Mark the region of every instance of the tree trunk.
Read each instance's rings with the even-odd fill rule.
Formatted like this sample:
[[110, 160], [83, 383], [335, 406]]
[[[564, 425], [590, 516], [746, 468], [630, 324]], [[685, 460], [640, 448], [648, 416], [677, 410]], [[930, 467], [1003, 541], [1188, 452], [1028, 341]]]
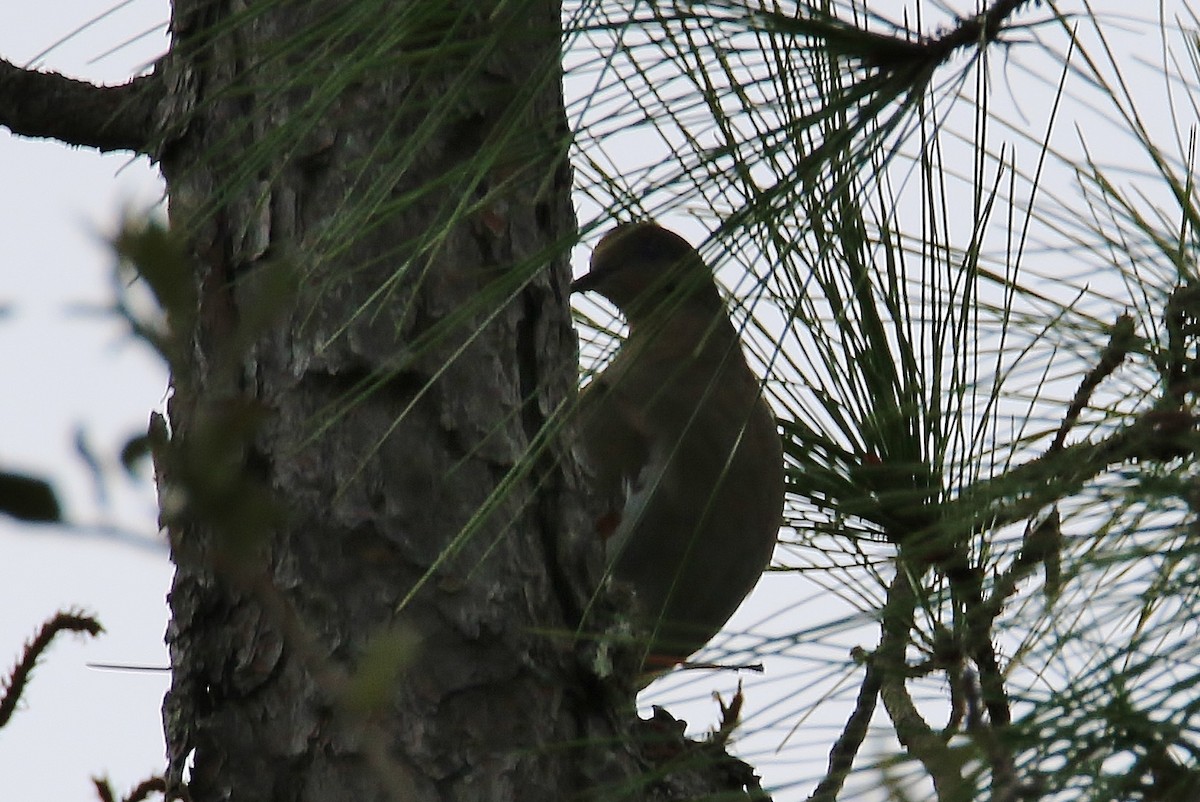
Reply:
[[567, 248], [573, 228], [562, 101], [558, 4], [296, 2], [265, 5], [176, 0], [174, 49], [161, 67], [170, 87], [163, 168], [168, 180], [173, 227], [187, 233], [197, 304], [174, 380], [163, 500], [177, 571], [170, 597], [173, 683], [164, 706], [174, 787], [189, 773], [192, 800], [555, 799], [598, 783], [569, 745], [613, 736], [604, 706], [572, 689], [571, 634], [577, 588], [558, 567], [562, 538], [579, 529], [573, 464], [563, 456], [555, 415], [574, 394], [576, 341], [569, 323]]

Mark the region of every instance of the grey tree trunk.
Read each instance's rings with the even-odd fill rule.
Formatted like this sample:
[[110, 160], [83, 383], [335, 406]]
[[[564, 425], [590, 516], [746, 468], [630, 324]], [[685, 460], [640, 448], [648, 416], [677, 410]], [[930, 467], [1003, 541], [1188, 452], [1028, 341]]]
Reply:
[[725, 755], [722, 741], [688, 743], [680, 723], [661, 710], [647, 723], [634, 717], [631, 692], [641, 661], [636, 647], [602, 635], [621, 603], [597, 591], [600, 555], [570, 443], [569, 415], [576, 393], [576, 345], [568, 307], [568, 251], [575, 241], [561, 79], [560, 6], [551, 0], [278, 0], [175, 0], [172, 49], [150, 73], [110, 88], [0, 61], [0, 123], [18, 134], [146, 155], [160, 163], [168, 185], [172, 231], [130, 225], [115, 244], [166, 312], [165, 326], [125, 307], [129, 322], [170, 362], [173, 384], [167, 420], [155, 415], [150, 429], [164, 525], [176, 566], [168, 634], [174, 679], [164, 704], [168, 795], [193, 800], [501, 800], [763, 798], [750, 767]]
[[616, 734], [603, 701], [578, 692], [569, 633], [580, 588], [560, 570], [560, 542], [579, 529], [574, 475], [553, 418], [575, 392], [576, 344], [566, 303], [569, 268], [564, 249], [573, 229], [560, 74], [560, 23], [557, 3], [461, 4], [331, 2], [252, 4], [176, 0], [173, 51], [162, 67], [171, 91], [167, 120], [188, 120], [163, 153], [173, 227], [188, 232], [198, 306], [174, 380], [163, 498], [177, 571], [170, 597], [173, 683], [164, 706], [174, 786], [187, 776], [192, 800], [561, 799], [601, 782], [578, 748]]

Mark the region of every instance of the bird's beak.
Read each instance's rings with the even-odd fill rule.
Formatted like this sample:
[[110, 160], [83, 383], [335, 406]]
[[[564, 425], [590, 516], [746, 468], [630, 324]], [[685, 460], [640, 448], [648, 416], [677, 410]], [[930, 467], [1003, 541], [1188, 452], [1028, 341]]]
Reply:
[[571, 282], [570, 289], [572, 293], [589, 291], [595, 289], [597, 282], [596, 276], [594, 272], [590, 272]]

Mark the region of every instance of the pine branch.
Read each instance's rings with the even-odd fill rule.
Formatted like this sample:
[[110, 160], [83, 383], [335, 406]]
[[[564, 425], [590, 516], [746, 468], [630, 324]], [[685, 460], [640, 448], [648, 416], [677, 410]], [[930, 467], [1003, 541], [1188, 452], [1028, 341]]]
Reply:
[[830, 752], [827, 772], [809, 798], [807, 802], [835, 802], [853, 767], [853, 763], [868, 731], [882, 685], [881, 673], [874, 664], [874, 657], [859, 648], [857, 656], [866, 668], [854, 708], [841, 733]]
[[790, 15], [778, 12], [755, 9], [753, 15], [768, 22], [772, 29], [805, 37], [822, 44], [832, 52], [859, 60], [866, 66], [887, 71], [910, 70], [917, 74], [924, 74], [946, 62], [958, 50], [974, 46], [983, 47], [998, 41], [1010, 18], [1024, 6], [1036, 0], [995, 0], [985, 11], [974, 16], [960, 19], [954, 28], [934, 36], [923, 36], [914, 32], [892, 35], [866, 30], [854, 22], [844, 20], [821, 8], [806, 8], [803, 15]]
[[139, 77], [118, 86], [104, 87], [56, 73], [25, 69], [0, 58], [0, 125], [21, 136], [56, 139], [67, 144], [95, 148], [102, 152], [125, 150], [153, 156], [155, 138], [154, 112], [165, 91], [157, 73]]
[[919, 711], [905, 684], [908, 673], [907, 655], [917, 602], [914, 578], [901, 568], [896, 574], [888, 590], [887, 599], [881, 614], [882, 636], [872, 658], [873, 665], [879, 672], [880, 683], [879, 696], [892, 723], [897, 737], [909, 755], [919, 761], [929, 773], [939, 799], [963, 799], [967, 797], [968, 784], [963, 775], [963, 762], [956, 751], [948, 747], [928, 724]]

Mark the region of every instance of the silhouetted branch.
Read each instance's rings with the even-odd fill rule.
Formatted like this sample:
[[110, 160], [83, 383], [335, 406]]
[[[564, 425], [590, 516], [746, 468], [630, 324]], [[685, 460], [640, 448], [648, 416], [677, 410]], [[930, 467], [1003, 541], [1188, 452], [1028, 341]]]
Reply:
[[14, 711], [38, 658], [58, 633], [65, 630], [85, 633], [95, 636], [104, 630], [94, 618], [78, 614], [59, 612], [55, 617], [43, 625], [36, 635], [26, 646], [21, 657], [8, 678], [4, 683], [5, 693], [0, 702], [0, 728], [6, 724]]
[[117, 86], [105, 87], [54, 73], [25, 69], [0, 58], [0, 124], [20, 136], [55, 139], [68, 144], [95, 148], [103, 152], [125, 150], [153, 156], [155, 134], [154, 113], [164, 90], [157, 74], [143, 76]]
[[880, 675], [879, 695], [892, 722], [897, 738], [909, 754], [921, 763], [930, 775], [939, 799], [964, 799], [968, 786], [963, 776], [962, 758], [946, 745], [928, 724], [917, 708], [905, 685], [908, 672], [906, 658], [913, 626], [917, 599], [914, 585], [917, 581], [900, 566], [889, 588], [881, 618], [882, 632], [880, 643], [873, 656], [873, 662]]
[[[143, 802], [152, 793], [166, 793], [166, 787], [164, 778], [160, 776], [155, 776], [141, 782], [124, 797], [119, 802]], [[92, 778], [93, 783], [101, 802], [118, 802], [110, 782], [106, 778]]]
[[873, 656], [866, 656], [864, 660], [866, 671], [852, 712], [841, 734], [831, 749], [827, 772], [809, 798], [809, 802], [834, 802], [853, 766], [853, 762], [867, 733], [870, 722], [875, 710], [882, 683], [880, 673], [875, 667]]
[[955, 27], [936, 36], [923, 36], [905, 31], [895, 35], [866, 30], [854, 22], [810, 9], [801, 17], [755, 9], [755, 16], [768, 20], [772, 29], [803, 36], [822, 45], [834, 53], [859, 60], [863, 65], [888, 71], [910, 71], [917, 74], [925, 73], [947, 61], [957, 50], [968, 47], [984, 47], [997, 41], [1009, 18], [1023, 6], [1035, 0], [997, 0], [984, 13], [961, 19]]

